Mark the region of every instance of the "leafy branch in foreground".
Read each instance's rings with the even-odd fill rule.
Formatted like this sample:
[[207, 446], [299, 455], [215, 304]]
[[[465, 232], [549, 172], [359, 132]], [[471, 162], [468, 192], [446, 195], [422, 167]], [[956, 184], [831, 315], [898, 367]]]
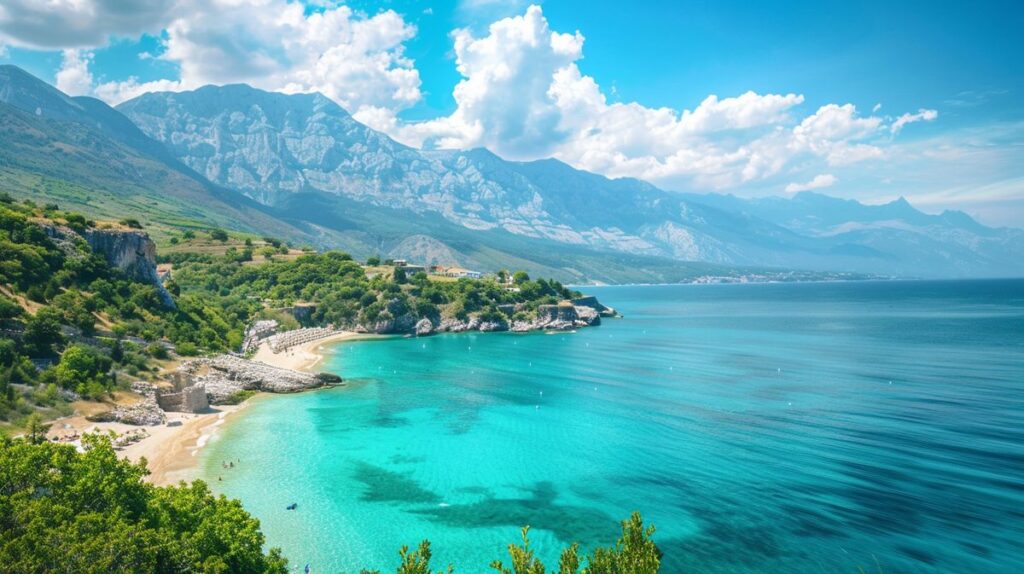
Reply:
[[35, 573], [51, 572], [76, 573], [176, 573], [180, 572], [235, 573], [287, 573], [286, 562], [276, 549], [263, 553], [264, 539], [257, 520], [250, 516], [237, 501], [214, 495], [202, 481], [170, 487], [155, 487], [141, 480], [148, 472], [144, 464], [119, 459], [107, 436], [87, 435], [84, 440], [85, 453], [77, 453], [74, 447], [46, 442], [35, 444], [26, 440], [0, 439], [0, 563], [4, 572]]
[[[607, 548], [598, 548], [584, 558], [587, 565], [580, 570], [581, 561], [578, 544], [573, 544], [561, 553], [557, 574], [655, 574], [659, 571], [662, 554], [651, 538], [655, 530], [654, 525], [645, 528], [640, 513], [634, 512], [629, 519], [621, 523], [622, 535], [614, 546]], [[501, 574], [545, 574], [546, 568], [529, 547], [528, 526], [522, 529], [523, 546], [509, 545], [509, 552], [512, 562], [512, 569], [505, 568], [501, 561], [494, 561], [490, 566]]]
[[[629, 519], [621, 523], [622, 535], [613, 547], [595, 549], [591, 554], [581, 558], [579, 554], [579, 545], [575, 543], [562, 551], [558, 566], [557, 574], [655, 574], [659, 572], [662, 554], [651, 538], [655, 530], [654, 526], [644, 526], [640, 513], [634, 512]], [[530, 547], [528, 525], [521, 530], [522, 545], [510, 544], [508, 548], [511, 560], [510, 568], [506, 568], [502, 561], [494, 560], [490, 566], [500, 574], [546, 574], [546, 567]], [[430, 542], [424, 540], [417, 550], [411, 552], [404, 545], [400, 551], [401, 562], [395, 574], [432, 574], [430, 563], [431, 556]], [[447, 571], [439, 570], [437, 574], [451, 574], [454, 568], [449, 564]], [[379, 571], [362, 570], [360, 574], [379, 574]]]

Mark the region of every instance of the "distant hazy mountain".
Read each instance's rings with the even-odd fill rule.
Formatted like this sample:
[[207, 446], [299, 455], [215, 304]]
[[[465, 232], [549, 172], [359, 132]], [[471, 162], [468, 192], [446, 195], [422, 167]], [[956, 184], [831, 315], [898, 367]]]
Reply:
[[917, 210], [904, 198], [880, 205], [868, 205], [811, 192], [801, 192], [789, 198], [772, 197], [747, 200], [725, 195], [687, 196], [723, 209], [766, 220], [805, 236], [833, 243], [834, 249], [870, 254], [890, 260], [887, 268], [897, 275], [945, 276], [1018, 276], [1024, 273], [1024, 230], [985, 227], [961, 211], [946, 211], [937, 215], [926, 214]]
[[[406, 147], [354, 120], [343, 108], [319, 94], [285, 95], [233, 84], [181, 93], [150, 93], [117, 106], [149, 136], [164, 143], [175, 157], [216, 184], [235, 189], [265, 204], [285, 208], [292, 218], [317, 220], [324, 198], [306, 208], [295, 199], [313, 193], [378, 207], [425, 215], [434, 214], [464, 230], [493, 231], [597, 250], [723, 264], [852, 271], [909, 276], [983, 276], [1024, 274], [1020, 232], [985, 228], [962, 213], [927, 216], [904, 202], [873, 207], [813, 194], [800, 194], [793, 199], [740, 200], [729, 196], [672, 194], [635, 179], [612, 179], [574, 169], [556, 160], [511, 163], [483, 149], [464, 151], [422, 151]], [[428, 236], [448, 249], [453, 227]]]
[[304, 232], [266, 213], [267, 208], [236, 193], [213, 185], [176, 160], [163, 145], [147, 137], [125, 116], [98, 100], [84, 97], [70, 97], [17, 67], [0, 65], [0, 191], [56, 202], [63, 207], [79, 210], [96, 217], [116, 218], [130, 216], [149, 222], [180, 226], [221, 226], [243, 230], [251, 230], [293, 239], [306, 238]]

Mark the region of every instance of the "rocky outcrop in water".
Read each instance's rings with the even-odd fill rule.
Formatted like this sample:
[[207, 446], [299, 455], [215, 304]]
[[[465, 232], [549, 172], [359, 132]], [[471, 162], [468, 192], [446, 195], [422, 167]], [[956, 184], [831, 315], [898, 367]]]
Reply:
[[316, 374], [284, 369], [230, 355], [222, 355], [209, 359], [198, 359], [187, 361], [180, 366], [179, 370], [193, 385], [204, 389], [210, 404], [223, 404], [240, 391], [259, 391], [275, 393], [287, 393], [303, 391], [341, 383], [340, 377], [325, 373]]
[[573, 305], [578, 308], [583, 307], [592, 309], [598, 313], [601, 317], [617, 317], [619, 315], [615, 309], [604, 305], [594, 296], [584, 296], [570, 300]]

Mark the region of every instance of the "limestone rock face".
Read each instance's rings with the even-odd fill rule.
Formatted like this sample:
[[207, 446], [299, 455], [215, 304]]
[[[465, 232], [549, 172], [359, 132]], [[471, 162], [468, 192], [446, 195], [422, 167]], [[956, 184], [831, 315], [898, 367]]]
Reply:
[[49, 224], [45, 224], [41, 226], [48, 236], [53, 240], [68, 254], [74, 253], [70, 247], [77, 237], [83, 238], [94, 252], [103, 256], [109, 265], [119, 269], [132, 279], [155, 286], [164, 305], [170, 308], [175, 308], [175, 304], [171, 296], [163, 286], [156, 273], [156, 245], [145, 232], [132, 230], [115, 230], [87, 229], [80, 235], [68, 227]]
[[165, 305], [171, 308], [175, 307], [174, 301], [163, 286], [156, 273], [156, 245], [145, 232], [137, 231], [87, 229], [84, 236], [94, 252], [101, 253], [107, 260], [109, 264], [122, 270], [130, 277], [139, 281], [149, 283], [157, 287], [160, 296]]
[[276, 393], [288, 393], [317, 388], [340, 381], [315, 374], [284, 369], [230, 355], [222, 355], [209, 359], [194, 359], [183, 364], [178, 368], [194, 385], [203, 389], [208, 398], [210, 404], [221, 404], [238, 391], [249, 390]]
[[592, 326], [599, 325], [601, 321], [601, 317], [597, 310], [591, 307], [575, 306], [574, 309], [577, 316], [577, 321], [581, 321], [588, 326]]
[[585, 307], [593, 309], [602, 317], [614, 317], [618, 316], [617, 311], [613, 308], [605, 306], [594, 296], [584, 296], [571, 300], [571, 303], [579, 310], [580, 307]]
[[429, 319], [424, 318], [416, 323], [415, 328], [415, 334], [418, 336], [422, 336], [432, 334], [434, 331], [434, 325]]
[[579, 317], [574, 306], [570, 305], [540, 305], [537, 310], [537, 316], [534, 323], [540, 328], [552, 330], [566, 330], [571, 329], [576, 326]]

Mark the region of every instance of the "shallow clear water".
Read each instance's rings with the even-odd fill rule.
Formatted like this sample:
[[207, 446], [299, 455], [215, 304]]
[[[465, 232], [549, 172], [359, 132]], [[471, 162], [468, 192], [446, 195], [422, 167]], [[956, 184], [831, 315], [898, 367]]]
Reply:
[[[626, 316], [574, 334], [468, 334], [346, 343], [334, 347], [322, 366], [349, 379], [347, 389], [257, 399], [206, 448], [201, 472], [217, 490], [238, 498], [261, 520], [270, 545], [280, 546], [298, 569], [308, 562], [315, 572], [357, 572], [362, 566], [394, 571], [398, 546], [431, 538], [437, 567], [452, 561], [460, 573], [484, 572], [529, 523], [533, 542], [551, 565], [570, 540], [590, 545], [614, 541], [620, 520], [636, 509], [658, 528], [655, 538], [665, 555], [664, 572], [958, 572], [1024, 572], [1024, 281], [631, 287], [589, 289]], [[221, 460], [240, 459], [233, 470], [221, 470]]]

